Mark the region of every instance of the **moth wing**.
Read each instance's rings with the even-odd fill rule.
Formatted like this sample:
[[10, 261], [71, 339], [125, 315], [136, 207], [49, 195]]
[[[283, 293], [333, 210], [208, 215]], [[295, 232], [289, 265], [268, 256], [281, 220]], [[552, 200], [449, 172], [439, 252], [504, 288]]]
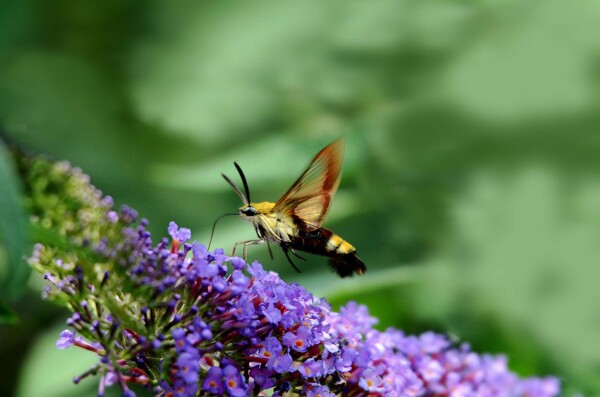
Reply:
[[273, 210], [295, 216], [308, 225], [316, 228], [320, 226], [325, 217], [331, 201], [339, 185], [341, 177], [341, 169], [343, 158], [344, 144], [342, 140], [336, 140], [324, 148], [317, 154], [303, 173], [298, 179], [278, 201], [275, 205]]

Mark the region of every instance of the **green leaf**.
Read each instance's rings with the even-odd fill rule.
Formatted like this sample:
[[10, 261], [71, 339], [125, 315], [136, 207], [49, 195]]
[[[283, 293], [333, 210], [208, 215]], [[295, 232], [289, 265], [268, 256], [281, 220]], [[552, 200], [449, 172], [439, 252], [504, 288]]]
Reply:
[[0, 255], [0, 269], [6, 268], [5, 274], [0, 280], [0, 290], [4, 296], [16, 297], [21, 293], [29, 276], [30, 270], [23, 259], [27, 252], [28, 243], [27, 230], [27, 225], [24, 212], [22, 207], [18, 183], [9, 153], [5, 147], [0, 141], [0, 250], [4, 251], [6, 255]]
[[19, 323], [19, 318], [18, 316], [7, 304], [0, 300], [0, 325], [14, 325]]
[[[78, 385], [74, 385], [72, 379], [84, 372], [94, 364], [97, 358], [93, 353], [74, 347], [64, 350], [60, 350], [55, 347], [55, 343], [64, 325], [57, 325], [47, 331], [32, 344], [30, 352], [24, 365], [20, 384], [15, 395], [19, 397], [32, 396], [78, 396], [95, 395], [92, 390], [96, 388], [97, 379], [85, 379]], [[35, 378], [35, 382], [30, 381]]]

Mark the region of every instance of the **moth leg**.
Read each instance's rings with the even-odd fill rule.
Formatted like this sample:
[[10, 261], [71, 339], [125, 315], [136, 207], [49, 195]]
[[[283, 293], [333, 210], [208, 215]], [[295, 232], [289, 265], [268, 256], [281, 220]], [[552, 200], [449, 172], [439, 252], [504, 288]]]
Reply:
[[255, 245], [264, 243], [267, 240], [261, 239], [257, 239], [253, 240], [249, 240], [236, 242], [233, 247], [232, 254], [230, 255], [234, 257], [236, 249], [238, 245], [243, 245], [243, 259], [246, 260], [247, 256], [247, 247], [250, 245]]
[[289, 248], [290, 252], [292, 252], [292, 254], [298, 258], [303, 261], [306, 261], [306, 258], [303, 257], [298, 254], [293, 248]]
[[268, 240], [266, 240], [267, 245], [271, 260], [273, 260], [274, 259], [272, 251]]
[[[301, 273], [300, 269], [296, 267], [296, 266], [291, 259], [288, 253], [289, 249], [290, 250], [292, 249], [285, 246], [282, 246], [282, 249], [285, 255], [289, 262], [295, 270], [299, 273]], [[292, 252], [294, 253], [293, 249]]]

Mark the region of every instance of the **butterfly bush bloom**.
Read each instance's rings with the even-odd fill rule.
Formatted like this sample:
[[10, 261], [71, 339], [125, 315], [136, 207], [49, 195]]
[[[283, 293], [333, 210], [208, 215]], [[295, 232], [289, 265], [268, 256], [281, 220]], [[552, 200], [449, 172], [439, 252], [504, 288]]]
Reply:
[[[445, 335], [430, 333], [410, 336], [395, 328], [382, 331], [373, 328], [377, 321], [364, 306], [351, 302], [334, 313], [326, 300], [314, 296], [300, 285], [283, 281], [275, 272], [266, 271], [259, 262], [246, 263], [242, 258], [228, 256], [221, 250], [209, 251], [202, 243], [190, 242], [191, 232], [171, 222], [167, 230], [170, 237], [154, 243], [147, 229], [148, 222], [127, 206], [115, 211], [112, 200], [94, 189], [83, 174], [65, 164], [54, 165], [37, 162], [24, 167], [28, 179], [48, 178], [47, 184], [32, 184], [29, 203], [37, 226], [51, 230], [62, 238], [61, 244], [37, 244], [30, 260], [31, 265], [44, 275], [49, 284], [43, 295], [68, 307], [73, 312], [56, 344], [61, 349], [74, 345], [97, 354], [98, 363], [78, 377], [76, 381], [94, 373], [99, 376], [98, 396], [103, 396], [106, 386], [119, 385], [123, 396], [135, 396], [130, 385], [137, 384], [160, 396], [195, 396], [226, 395], [231, 396], [296, 395], [320, 397], [341, 395], [360, 396], [556, 396], [561, 388], [554, 377], [521, 379], [507, 368], [506, 357], [476, 354], [465, 344], [456, 347]], [[50, 194], [66, 195], [71, 199], [66, 207], [45, 206], [58, 201], [47, 199]]]

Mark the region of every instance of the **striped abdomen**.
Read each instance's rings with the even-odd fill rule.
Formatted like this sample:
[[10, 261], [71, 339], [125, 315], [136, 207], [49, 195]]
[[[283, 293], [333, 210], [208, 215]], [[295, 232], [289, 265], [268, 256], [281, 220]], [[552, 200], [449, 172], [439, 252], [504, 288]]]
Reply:
[[349, 243], [333, 232], [325, 228], [319, 228], [311, 230], [304, 230], [300, 229], [297, 236], [293, 237], [289, 245], [291, 248], [307, 252], [330, 257], [329, 263], [336, 272], [342, 277], [350, 276], [354, 273], [361, 274], [366, 271], [366, 267], [362, 261], [356, 256], [356, 249]]

